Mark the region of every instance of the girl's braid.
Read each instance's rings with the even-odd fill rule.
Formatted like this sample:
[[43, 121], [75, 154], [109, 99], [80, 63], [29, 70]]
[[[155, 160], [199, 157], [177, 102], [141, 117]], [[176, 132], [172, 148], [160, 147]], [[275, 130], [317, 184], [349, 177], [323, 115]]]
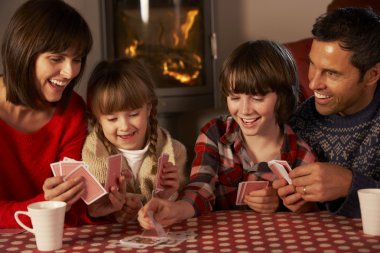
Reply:
[[149, 127], [150, 125], [149, 133], [150, 131], [149, 141], [150, 143], [148, 153], [152, 156], [153, 160], [152, 172], [155, 173], [157, 172], [157, 157], [156, 153], [157, 145], [157, 137], [158, 139], [157, 131], [158, 127], [157, 112], [157, 100], [153, 100], [149, 118]]

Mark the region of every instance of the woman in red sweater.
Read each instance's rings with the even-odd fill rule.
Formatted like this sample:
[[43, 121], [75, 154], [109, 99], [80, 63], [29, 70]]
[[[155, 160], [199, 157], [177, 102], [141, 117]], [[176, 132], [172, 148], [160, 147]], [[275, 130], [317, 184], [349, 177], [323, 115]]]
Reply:
[[[80, 160], [82, 147], [87, 133], [87, 127], [84, 113], [85, 109], [84, 100], [72, 90], [82, 75], [87, 55], [92, 45], [92, 37], [88, 26], [85, 21], [76, 10], [62, 1], [56, 0], [39, 0], [25, 2], [15, 13], [10, 22], [3, 38], [1, 50], [4, 73], [0, 77], [0, 217], [0, 228], [7, 228], [18, 227], [13, 214], [17, 210], [26, 210], [28, 204], [53, 197], [43, 193], [43, 186], [46, 179], [52, 176], [50, 163], [56, 162], [66, 157]], [[61, 177], [53, 177], [50, 184], [45, 184], [46, 192], [55, 194], [54, 199], [66, 201], [69, 206], [65, 221], [67, 225], [74, 225], [89, 221], [86, 215], [86, 207], [83, 202], [79, 200], [84, 188], [80, 178], [64, 182]], [[30, 225], [30, 220], [26, 218], [23, 222]]]

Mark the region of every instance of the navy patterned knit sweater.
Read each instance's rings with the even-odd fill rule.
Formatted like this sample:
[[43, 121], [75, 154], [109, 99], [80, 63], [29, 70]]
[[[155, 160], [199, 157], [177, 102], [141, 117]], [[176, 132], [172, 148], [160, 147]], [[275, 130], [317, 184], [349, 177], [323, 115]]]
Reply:
[[380, 88], [379, 82], [372, 102], [363, 110], [352, 115], [346, 116], [333, 115], [325, 116], [319, 114], [315, 108], [314, 97], [309, 98], [299, 107], [292, 120], [291, 124], [295, 132], [303, 138], [311, 147], [317, 155], [319, 161], [324, 161], [343, 166], [349, 169], [353, 172], [353, 179], [349, 195], [345, 198], [335, 200], [324, 203], [324, 207], [331, 212], [341, 215], [352, 217], [360, 217], [360, 209], [357, 190], [363, 188], [380, 188]]

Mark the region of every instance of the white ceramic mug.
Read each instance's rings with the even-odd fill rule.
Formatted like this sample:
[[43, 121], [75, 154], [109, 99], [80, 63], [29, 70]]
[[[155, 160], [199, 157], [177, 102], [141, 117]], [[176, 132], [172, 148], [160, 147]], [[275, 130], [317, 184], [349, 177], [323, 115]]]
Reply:
[[[57, 250], [62, 248], [63, 231], [64, 225], [64, 221], [66, 209], [66, 203], [61, 201], [43, 201], [30, 204], [27, 208], [29, 211], [16, 211], [14, 216], [18, 224], [26, 230], [34, 234], [35, 234], [36, 243], [38, 250], [43, 251], [48, 251]], [[18, 215], [25, 215], [30, 217], [33, 228], [28, 227], [19, 219]]]
[[373, 189], [362, 189], [358, 190], [358, 194], [360, 203], [360, 207], [362, 219], [363, 231], [365, 234], [372, 235], [380, 235], [380, 189], [372, 188]]

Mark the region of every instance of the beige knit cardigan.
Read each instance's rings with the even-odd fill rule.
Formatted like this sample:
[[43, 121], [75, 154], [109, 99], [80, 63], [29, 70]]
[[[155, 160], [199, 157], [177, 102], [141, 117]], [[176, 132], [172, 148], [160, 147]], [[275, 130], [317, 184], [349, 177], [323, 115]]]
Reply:
[[[92, 130], [86, 139], [82, 153], [83, 161], [89, 165], [89, 169], [102, 185], [104, 185], [107, 175], [107, 157], [110, 155], [105, 146], [97, 136], [94, 130]], [[179, 175], [180, 190], [182, 189], [188, 180], [185, 167], [187, 158], [185, 145], [172, 138], [168, 132], [162, 128], [158, 128], [158, 133], [156, 153], [157, 157], [164, 152], [169, 154], [169, 161], [177, 166]], [[153, 160], [151, 156], [145, 156], [136, 179], [134, 178], [129, 181], [127, 185], [127, 192], [142, 194], [145, 198], [145, 202], [151, 198], [153, 187], [153, 182], [156, 174], [152, 172]], [[123, 168], [130, 169], [127, 163], [126, 159], [123, 160], [124, 164]]]

